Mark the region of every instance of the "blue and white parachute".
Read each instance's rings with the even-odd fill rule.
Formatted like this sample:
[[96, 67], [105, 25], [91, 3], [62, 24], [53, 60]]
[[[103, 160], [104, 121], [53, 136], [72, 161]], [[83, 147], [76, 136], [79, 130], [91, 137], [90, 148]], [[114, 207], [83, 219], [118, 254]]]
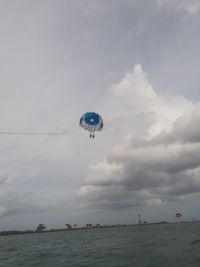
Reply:
[[98, 114], [94, 112], [86, 112], [80, 119], [80, 123], [78, 124], [86, 130], [90, 132], [90, 137], [94, 138], [94, 132], [97, 131], [101, 131], [103, 128], [103, 122], [102, 117]]

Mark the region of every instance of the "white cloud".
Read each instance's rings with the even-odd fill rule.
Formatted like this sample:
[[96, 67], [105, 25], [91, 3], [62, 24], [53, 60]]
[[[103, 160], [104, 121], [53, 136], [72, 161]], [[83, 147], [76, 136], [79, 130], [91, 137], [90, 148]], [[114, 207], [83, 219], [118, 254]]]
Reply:
[[[161, 205], [175, 199], [183, 199], [189, 196], [200, 192], [200, 180], [199, 176], [200, 158], [200, 111], [199, 104], [195, 104], [183, 97], [165, 97], [157, 94], [148, 80], [140, 65], [136, 65], [132, 73], [128, 73], [121, 81], [112, 87], [111, 91], [106, 104], [107, 108], [106, 113], [109, 117], [106, 124], [111, 125], [110, 129], [114, 129], [115, 127], [119, 130], [114, 139], [112, 148], [108, 151], [107, 156], [103, 161], [91, 166], [85, 183], [80, 190], [79, 194], [87, 203], [96, 209], [113, 209], [126, 208], [143, 205]], [[144, 114], [140, 118], [143, 122], [138, 123], [138, 114]], [[140, 129], [135, 130], [134, 122]]]
[[[143, 124], [148, 132], [148, 138], [152, 137], [158, 134], [162, 131], [171, 129], [176, 119], [182, 115], [185, 111], [189, 110], [193, 107], [193, 103], [182, 96], [166, 97], [157, 95], [149, 81], [147, 75], [143, 71], [141, 65], [136, 65], [133, 72], [126, 74], [124, 78], [118, 83], [113, 86], [105, 104], [104, 103], [103, 112], [108, 115], [109, 118], [106, 122], [109, 128], [112, 124], [120, 130], [124, 130], [124, 132], [130, 131], [134, 128], [136, 117], [136, 123]], [[150, 124], [150, 128], [144, 123]], [[134, 123], [130, 122], [134, 121]], [[131, 134], [133, 134], [132, 130]]]

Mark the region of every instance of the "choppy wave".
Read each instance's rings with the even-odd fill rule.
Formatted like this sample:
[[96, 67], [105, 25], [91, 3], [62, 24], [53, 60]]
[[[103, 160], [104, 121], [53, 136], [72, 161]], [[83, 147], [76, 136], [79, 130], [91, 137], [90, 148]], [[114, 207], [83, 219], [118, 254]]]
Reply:
[[183, 224], [150, 225], [146, 225], [142, 227], [133, 226], [133, 227], [94, 229], [75, 231], [58, 232], [43, 234], [34, 234], [14, 236], [0, 236], [0, 266], [5, 267], [16, 267], [20, 266], [31, 267], [83, 267], [141, 267], [200, 267], [200, 223], [193, 223]]

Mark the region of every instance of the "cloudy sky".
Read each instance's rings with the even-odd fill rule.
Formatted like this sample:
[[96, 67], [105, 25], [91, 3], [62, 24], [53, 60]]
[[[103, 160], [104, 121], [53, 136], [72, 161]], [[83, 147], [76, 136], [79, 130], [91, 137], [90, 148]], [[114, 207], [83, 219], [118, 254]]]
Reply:
[[[200, 218], [199, 204], [200, 200], [200, 66], [199, 56], [200, 38], [199, 34], [200, 22], [200, 0], [194, 0], [47, 0], [8, 0], [0, 0], [0, 132], [6, 131], [63, 133], [63, 136], [48, 136], [0, 135], [0, 229], [27, 229], [35, 228], [39, 222], [51, 227], [62, 227], [67, 223], [82, 225], [86, 223], [100, 223], [104, 224], [137, 222], [137, 214], [142, 213], [142, 219], [147, 221], [166, 220], [175, 221], [174, 214], [178, 211], [182, 212], [184, 219]], [[88, 133], [78, 126], [80, 116], [87, 111], [97, 111], [103, 116], [105, 127], [102, 133], [97, 133], [95, 140], [89, 140]]]

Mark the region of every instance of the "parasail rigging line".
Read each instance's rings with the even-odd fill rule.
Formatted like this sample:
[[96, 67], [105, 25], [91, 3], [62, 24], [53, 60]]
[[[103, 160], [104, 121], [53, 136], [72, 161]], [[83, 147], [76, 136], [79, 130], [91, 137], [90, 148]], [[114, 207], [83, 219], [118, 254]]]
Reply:
[[36, 135], [40, 136], [38, 135], [42, 136], [46, 135], [47, 136], [63, 136], [68, 134], [69, 133], [55, 132], [25, 132], [21, 131], [23, 132], [18, 131], [20, 132], [16, 131], [0, 131], [0, 135]]

